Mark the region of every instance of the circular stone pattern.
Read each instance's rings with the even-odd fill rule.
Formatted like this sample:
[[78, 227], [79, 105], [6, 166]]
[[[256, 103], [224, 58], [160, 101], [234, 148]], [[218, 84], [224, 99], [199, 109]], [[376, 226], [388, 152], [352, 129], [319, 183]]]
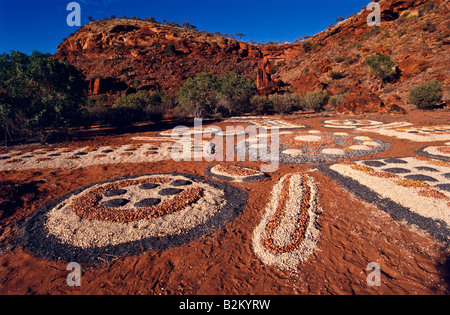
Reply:
[[[38, 256], [53, 260], [60, 259], [82, 263], [105, 261], [118, 257], [133, 255], [155, 249], [160, 250], [185, 244], [203, 235], [212, 229], [219, 228], [236, 217], [246, 204], [247, 194], [238, 188], [192, 175], [174, 173], [168, 174], [146, 175], [115, 179], [79, 188], [48, 203], [30, 216], [18, 232], [18, 243]], [[171, 186], [174, 183], [180, 185], [178, 189]], [[160, 193], [169, 190], [171, 194]]]
[[[307, 132], [301, 132], [279, 133], [277, 139], [275, 135], [269, 134], [264, 138], [259, 135], [240, 142], [235, 146], [235, 150], [236, 154], [249, 156], [251, 161], [272, 161], [276, 158], [279, 158], [279, 162], [285, 164], [301, 164], [324, 163], [340, 159], [360, 157], [381, 152], [390, 147], [388, 143], [365, 136], [354, 136], [347, 133], [327, 133], [316, 130], [311, 130]], [[279, 149], [279, 154], [275, 151]], [[278, 146], [274, 145], [278, 142]], [[243, 149], [245, 144], [245, 151]]]
[[211, 135], [216, 134], [222, 131], [219, 127], [211, 126], [202, 129], [192, 128], [183, 127], [179, 127], [169, 130], [164, 131], [156, 135], [157, 136], [181, 137], [200, 135]]

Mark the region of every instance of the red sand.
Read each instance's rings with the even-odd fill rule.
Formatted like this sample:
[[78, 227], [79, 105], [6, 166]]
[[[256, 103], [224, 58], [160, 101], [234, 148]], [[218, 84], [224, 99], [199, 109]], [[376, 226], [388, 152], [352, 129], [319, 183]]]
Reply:
[[[394, 220], [381, 210], [356, 198], [310, 165], [280, 165], [280, 169], [262, 182], [232, 183], [249, 194], [248, 202], [242, 214], [224, 228], [210, 233], [186, 245], [162, 251], [153, 251], [130, 257], [120, 258], [98, 266], [83, 265], [81, 287], [69, 287], [66, 282], [67, 262], [50, 261], [35, 257], [21, 248], [10, 245], [14, 239], [18, 224], [45, 203], [77, 188], [93, 183], [124, 176], [172, 172], [187, 173], [204, 176], [203, 171], [218, 162], [175, 162], [168, 160], [154, 163], [107, 165], [70, 170], [52, 169], [0, 172], [0, 182], [7, 181], [27, 183], [37, 181], [38, 192], [33, 199], [29, 194], [23, 195], [23, 206], [18, 206], [14, 213], [0, 221], [0, 294], [261, 294], [448, 294], [450, 290], [450, 257], [447, 246], [439, 242], [423, 231]], [[319, 192], [319, 202], [324, 211], [320, 214], [318, 248], [308, 261], [299, 265], [297, 272], [281, 271], [274, 267], [264, 266], [252, 251], [252, 232], [259, 222], [269, 198], [273, 186], [282, 176], [294, 172], [309, 172], [317, 184]], [[388, 122], [399, 121], [409, 121], [419, 125], [449, 124], [450, 112], [422, 112], [418, 111], [405, 116], [358, 116], [345, 118], [380, 120]], [[428, 144], [409, 141], [351, 130], [345, 130], [350, 134], [360, 134], [391, 143], [392, 147], [385, 151], [365, 158], [413, 156], [415, 150]], [[69, 145], [74, 147], [131, 144], [131, 137], [155, 135], [156, 131], [121, 135], [93, 136], [91, 140], [74, 142]], [[369, 287], [365, 281], [369, 273], [366, 268], [371, 261], [381, 265], [381, 287]], [[324, 117], [305, 118], [292, 116], [284, 119], [310, 126], [315, 129], [330, 132], [319, 123]], [[239, 162], [243, 166], [259, 169], [260, 162]], [[329, 119], [340, 119], [338, 115]], [[213, 124], [222, 127], [227, 124]]]

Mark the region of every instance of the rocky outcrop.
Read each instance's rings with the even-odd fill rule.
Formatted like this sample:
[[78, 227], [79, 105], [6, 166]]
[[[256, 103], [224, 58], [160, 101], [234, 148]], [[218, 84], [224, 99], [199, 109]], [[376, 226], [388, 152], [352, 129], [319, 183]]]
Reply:
[[109, 94], [120, 93], [129, 89], [130, 89], [125, 83], [115, 80], [117, 79], [111, 78], [104, 78], [96, 77], [98, 78], [91, 79], [89, 82], [89, 94], [92, 95]]
[[380, 98], [369, 90], [365, 89], [354, 89], [346, 95], [342, 103], [336, 108], [336, 112], [343, 114], [355, 114], [357, 115], [370, 113], [387, 114], [406, 114], [406, 111], [401, 107], [395, 104], [390, 104], [386, 105]]
[[[405, 101], [410, 88], [423, 82], [437, 79], [445, 85], [450, 82], [449, 55], [450, 30], [447, 17], [450, 11], [444, 0], [381, 0], [382, 27], [369, 27], [366, 22], [369, 11], [364, 10], [309, 38], [310, 48], [305, 50], [302, 43], [273, 45], [253, 45], [221, 36], [136, 19], [116, 19], [91, 22], [79, 30], [58, 46], [57, 59], [71, 63], [81, 69], [90, 83], [90, 94], [95, 95], [106, 93], [119, 96], [137, 90], [160, 90], [170, 96], [174, 96], [187, 79], [203, 72], [219, 75], [225, 72], [234, 71], [256, 82], [259, 94], [283, 93], [289, 91], [302, 95], [318, 89], [327, 91], [329, 95], [343, 94], [351, 90], [339, 110], [353, 113], [402, 111], [400, 107], [390, 108], [390, 103], [401, 107], [398, 99], [389, 98], [393, 93]], [[396, 64], [396, 76], [381, 88], [378, 80], [364, 61], [375, 53], [387, 53]], [[444, 85], [444, 102], [450, 101], [450, 90]]]
[[214, 36], [201, 32], [183, 29], [140, 20], [119, 19], [92, 22], [82, 28], [58, 46], [58, 53], [54, 56], [60, 60], [68, 62], [79, 67], [90, 81], [90, 93], [94, 95], [100, 93], [121, 94], [129, 88], [152, 90], [161, 90], [169, 95], [175, 95], [186, 79], [194, 76], [198, 73], [207, 72], [217, 75], [234, 70], [238, 73], [252, 79], [256, 71], [258, 63], [261, 57], [261, 53], [258, 47], [219, 36]]
[[403, 80], [411, 78], [416, 76], [429, 67], [429, 64], [425, 58], [423, 57], [411, 55], [407, 55], [399, 59], [399, 60], [398, 66], [401, 77]]
[[278, 91], [281, 85], [281, 81], [272, 79], [272, 68], [270, 63], [270, 59], [266, 57], [261, 60], [258, 64], [257, 73], [257, 90], [260, 95], [264, 95], [271, 94]]
[[311, 92], [317, 90], [323, 90], [326, 86], [320, 82], [320, 81], [314, 73], [306, 73], [301, 75], [298, 78], [291, 82], [291, 88], [293, 92], [300, 95], [304, 95], [309, 92]]

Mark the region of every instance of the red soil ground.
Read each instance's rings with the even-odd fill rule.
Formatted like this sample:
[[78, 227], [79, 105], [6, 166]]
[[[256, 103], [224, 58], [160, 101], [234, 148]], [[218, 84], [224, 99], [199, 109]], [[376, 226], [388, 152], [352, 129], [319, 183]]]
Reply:
[[[422, 230], [394, 220], [375, 206], [364, 202], [315, 169], [313, 165], [282, 165], [271, 177], [259, 182], [231, 183], [248, 193], [249, 197], [246, 207], [238, 217], [220, 230], [213, 231], [186, 245], [161, 251], [153, 251], [134, 256], [120, 258], [98, 265], [82, 265], [82, 287], [69, 287], [66, 282], [68, 262], [37, 258], [19, 246], [12, 245], [18, 224], [45, 203], [77, 188], [93, 183], [124, 176], [157, 173], [179, 172], [204, 176], [204, 169], [218, 162], [175, 162], [167, 160], [151, 163], [95, 166], [72, 170], [52, 169], [0, 172], [0, 182], [27, 183], [35, 182], [32, 188], [18, 195], [13, 211], [5, 212], [0, 222], [0, 294], [242, 294], [448, 294], [450, 290], [450, 256], [447, 245], [439, 242]], [[252, 251], [252, 234], [259, 221], [268, 202], [273, 185], [284, 175], [293, 172], [308, 172], [318, 184], [320, 204], [324, 210], [319, 219], [320, 234], [317, 249], [307, 262], [300, 265], [296, 271], [283, 271], [262, 264]], [[354, 130], [324, 129], [320, 123], [325, 117], [309, 116], [292, 116], [284, 118], [327, 132], [345, 132], [364, 135], [391, 143], [392, 147], [385, 151], [365, 158], [413, 156], [416, 149], [430, 144], [402, 140], [373, 133], [364, 134]], [[380, 120], [388, 122], [409, 121], [417, 125], [429, 125], [450, 124], [450, 112], [425, 112], [417, 111], [404, 116], [356, 116], [347, 118]], [[73, 147], [128, 144], [132, 136], [150, 136], [158, 131], [148, 131], [115, 135], [90, 132], [81, 140], [60, 145]], [[381, 287], [369, 287], [366, 282], [367, 274], [366, 267], [372, 261], [381, 265]], [[259, 169], [261, 162], [239, 162], [243, 166]], [[225, 123], [217, 123], [218, 127], [225, 127]]]

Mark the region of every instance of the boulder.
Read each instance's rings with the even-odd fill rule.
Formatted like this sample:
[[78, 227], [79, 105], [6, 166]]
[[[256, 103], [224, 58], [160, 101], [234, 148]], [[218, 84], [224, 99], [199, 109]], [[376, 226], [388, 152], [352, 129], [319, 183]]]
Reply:
[[322, 84], [314, 73], [305, 73], [293, 81], [291, 82], [291, 86], [294, 93], [301, 95], [305, 95], [306, 93], [311, 92], [317, 90], [323, 90], [325, 86]]
[[398, 64], [398, 65], [400, 72], [402, 78], [405, 79], [414, 77], [419, 74], [423, 71], [428, 67], [429, 67], [429, 63], [427, 61], [424, 57], [414, 56], [415, 55], [410, 55], [404, 58], [400, 58], [401, 60]]
[[401, 114], [406, 114], [406, 111], [401, 107], [395, 104], [390, 105], [386, 106], [384, 102], [376, 95], [369, 90], [361, 88], [359, 90], [355, 89], [348, 93], [341, 104], [336, 108], [336, 112], [344, 114], [356, 114], [356, 115], [369, 113], [388, 114], [394, 113]]

